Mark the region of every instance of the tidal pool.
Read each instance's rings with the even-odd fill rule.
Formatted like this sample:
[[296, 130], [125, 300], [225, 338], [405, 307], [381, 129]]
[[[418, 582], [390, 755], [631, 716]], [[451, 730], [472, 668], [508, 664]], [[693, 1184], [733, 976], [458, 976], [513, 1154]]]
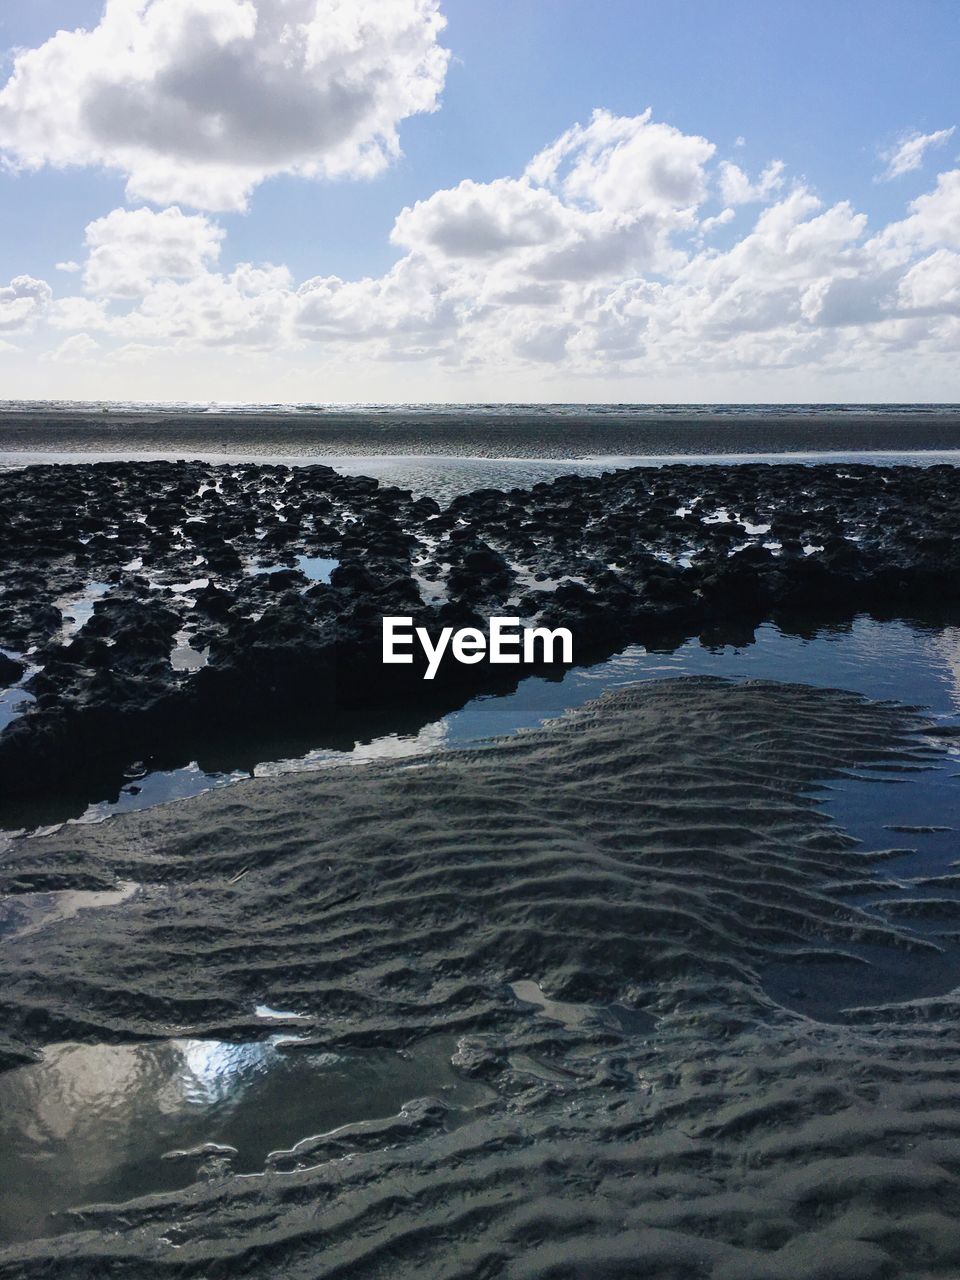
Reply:
[[[122, 1045], [62, 1043], [45, 1048], [43, 1061], [0, 1074], [0, 1245], [66, 1229], [70, 1223], [57, 1216], [73, 1206], [126, 1201], [142, 1195], [181, 1188], [206, 1172], [259, 1174], [269, 1153], [345, 1125], [393, 1116], [410, 1100], [430, 1096], [450, 1108], [450, 1119], [490, 1097], [488, 1090], [459, 1076], [449, 1062], [456, 1048], [456, 1037], [434, 1036], [403, 1052], [373, 1051], [340, 1055], [297, 1042], [301, 1027], [263, 1039], [239, 1043], [200, 1039], [179, 1039]], [[202, 1152], [207, 1143], [225, 1150]]]

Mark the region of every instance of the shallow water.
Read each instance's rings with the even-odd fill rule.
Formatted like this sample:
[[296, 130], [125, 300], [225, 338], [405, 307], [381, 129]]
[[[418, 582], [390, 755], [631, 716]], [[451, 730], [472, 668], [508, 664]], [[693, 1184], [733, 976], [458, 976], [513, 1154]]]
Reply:
[[457, 1074], [449, 1062], [456, 1045], [450, 1036], [431, 1038], [402, 1053], [373, 1051], [346, 1056], [295, 1045], [296, 1030], [269, 1039], [243, 1043], [184, 1039], [124, 1045], [57, 1044], [46, 1048], [43, 1062], [0, 1074], [0, 1242], [27, 1239], [70, 1226], [49, 1216], [82, 1204], [125, 1201], [144, 1194], [184, 1187], [194, 1180], [204, 1162], [204, 1155], [172, 1155], [211, 1143], [236, 1149], [219, 1168], [241, 1173], [262, 1171], [267, 1153], [344, 1125], [393, 1116], [412, 1098], [434, 1097], [452, 1109], [447, 1124], [456, 1123], [457, 1111], [483, 1102], [489, 1091]]
[[32, 695], [25, 690], [15, 686], [11, 688], [0, 690], [0, 732], [19, 715], [23, 713], [27, 706], [34, 700]]
[[[574, 667], [555, 679], [530, 677], [508, 695], [483, 695], [412, 733], [392, 732], [356, 741], [349, 749], [316, 748], [285, 755], [275, 741], [261, 747], [261, 757], [250, 771], [221, 771], [197, 761], [182, 769], [149, 771], [122, 790], [115, 801], [91, 803], [78, 821], [97, 822], [112, 815], [198, 794], [213, 788], [242, 782], [251, 776], [268, 777], [292, 772], [417, 755], [534, 727], [600, 696], [606, 690], [638, 681], [688, 675], [785, 680], [853, 690], [873, 698], [890, 699], [927, 708], [931, 714], [948, 719], [960, 716], [960, 626], [928, 627], [859, 617], [852, 624], [822, 629], [809, 638], [786, 633], [771, 622], [763, 625], [739, 644], [708, 645], [693, 639], [668, 652], [649, 651], [637, 644], [596, 665]], [[57, 820], [55, 808], [38, 803], [28, 814], [31, 827], [45, 827]], [[256, 759], [258, 746], [254, 742], [249, 751]]]
[[[293, 1010], [255, 1006], [252, 1011], [272, 1036], [240, 1043], [211, 1040], [175, 1040], [122, 1046], [63, 1044], [47, 1049], [44, 1062], [0, 1074], [0, 1239], [25, 1239], [69, 1225], [49, 1215], [78, 1204], [125, 1200], [228, 1171], [256, 1174], [268, 1153], [341, 1125], [394, 1116], [411, 1097], [437, 1097], [451, 1107], [447, 1124], [489, 1096], [482, 1086], [466, 1082], [449, 1063], [456, 1042], [449, 1037], [426, 1040], [405, 1055], [371, 1052], [334, 1057], [308, 1041], [313, 1029]], [[708, 647], [690, 640], [672, 653], [653, 653], [635, 645], [596, 667], [571, 669], [560, 680], [527, 679], [512, 696], [479, 698], [413, 736], [389, 735], [345, 752], [318, 751], [296, 760], [266, 762], [256, 770], [261, 774], [423, 752], [541, 723], [622, 684], [684, 673], [784, 679], [856, 689], [869, 696], [925, 704], [945, 727], [960, 720], [960, 627], [929, 628], [864, 619], [806, 638], [785, 634], [770, 623], [758, 629], [753, 643]], [[960, 855], [952, 827], [960, 827], [960, 739], [943, 738], [941, 767], [922, 771], [866, 771], [855, 777], [833, 779], [815, 795], [826, 811], [869, 849], [909, 849], [881, 865], [889, 878], [943, 875]], [[789, 1008], [826, 1021], [843, 1021], [847, 1006], [942, 993], [960, 981], [960, 948], [951, 943], [939, 956], [857, 947], [860, 963], [822, 965], [770, 964], [761, 976], [766, 991]], [[630, 1034], [657, 1034], [649, 1015], [613, 1006], [608, 1010], [551, 999], [533, 978], [513, 984], [514, 993], [534, 1018], [574, 1028], [585, 1019], [612, 1020]], [[120, 805], [91, 809], [89, 819], [230, 781], [195, 769], [145, 776]], [[95, 895], [36, 894], [12, 922], [14, 929], [41, 928], [66, 909], [95, 909]], [[902, 893], [881, 891], [844, 899], [874, 911]], [[237, 1149], [166, 1160], [165, 1154], [210, 1143]], [[549, 1067], [517, 1054], [511, 1064], [551, 1083]], [[910, 897], [960, 898], [960, 890], [909, 886]], [[920, 936], [933, 937], [938, 921], [914, 918], [897, 922]]]
[[69, 919], [83, 911], [118, 905], [132, 897], [140, 887], [132, 882], [121, 882], [114, 890], [60, 890], [12, 895], [0, 899], [0, 940], [10, 937], [22, 937], [36, 933], [49, 925]]
[[254, 451], [237, 452], [188, 447], [177, 451], [133, 449], [84, 451], [0, 451], [0, 470], [43, 464], [69, 464], [100, 462], [201, 460], [212, 464], [305, 465], [328, 465], [344, 474], [370, 476], [383, 484], [409, 489], [416, 495], [428, 495], [443, 503], [479, 488], [525, 488], [569, 474], [596, 476], [608, 471], [639, 466], [661, 466], [685, 462], [690, 465], [798, 462], [813, 465], [830, 461], [855, 464], [928, 466], [947, 463], [960, 466], [960, 449], [793, 452], [683, 453], [598, 455], [589, 453], [579, 458], [492, 457], [431, 454], [327, 454], [305, 450], [295, 454]]

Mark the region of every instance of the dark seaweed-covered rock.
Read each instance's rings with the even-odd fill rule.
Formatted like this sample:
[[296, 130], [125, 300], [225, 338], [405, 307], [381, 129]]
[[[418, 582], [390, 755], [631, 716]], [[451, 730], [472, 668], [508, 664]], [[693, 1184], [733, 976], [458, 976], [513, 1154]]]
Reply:
[[26, 668], [22, 663], [11, 658], [5, 654], [0, 653], [0, 687], [5, 687], [16, 683], [23, 677]]
[[[0, 794], [30, 794], [95, 767], [108, 771], [161, 747], [171, 760], [193, 760], [197, 735], [222, 725], [234, 740], [296, 710], [321, 725], [334, 718], [424, 704], [423, 665], [383, 667], [380, 619], [405, 615], [434, 635], [444, 626], [485, 626], [493, 614], [573, 631], [575, 658], [601, 656], [632, 640], [664, 647], [696, 634], [747, 633], [766, 618], [789, 617], [804, 628], [869, 610], [881, 616], [960, 608], [960, 488], [955, 467], [877, 467], [835, 463], [637, 468], [588, 477], [571, 474], [524, 489], [473, 491], [447, 504], [321, 466], [211, 465], [201, 461], [34, 466], [0, 474], [0, 649], [30, 655], [32, 673], [0, 652], [0, 687], [22, 680], [33, 699], [0, 737]], [[434, 711], [504, 685], [504, 669], [445, 662], [429, 691]], [[335, 559], [329, 582], [310, 581], [297, 566], [297, 556]], [[207, 664], [175, 658], [204, 651]]]

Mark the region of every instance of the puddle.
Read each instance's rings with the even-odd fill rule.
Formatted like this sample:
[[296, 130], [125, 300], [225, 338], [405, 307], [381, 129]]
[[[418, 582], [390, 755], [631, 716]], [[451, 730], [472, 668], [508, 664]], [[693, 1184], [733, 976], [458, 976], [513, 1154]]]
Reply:
[[52, 923], [68, 920], [85, 910], [109, 907], [121, 904], [134, 896], [140, 887], [136, 882], [120, 882], [115, 889], [102, 891], [68, 890], [8, 895], [0, 900], [0, 939], [21, 938], [38, 932]]
[[170, 655], [170, 662], [174, 670], [184, 672], [192, 672], [200, 669], [207, 664], [209, 656], [209, 645], [200, 650], [191, 647], [189, 633], [182, 629], [174, 638], [174, 646]]
[[311, 582], [329, 583], [331, 574], [339, 566], [340, 560], [302, 555], [295, 556], [296, 564], [276, 563], [248, 567], [246, 571], [249, 576], [261, 576], [280, 572], [298, 570]]
[[545, 995], [538, 983], [530, 980], [520, 980], [509, 984], [514, 994], [521, 1002], [535, 1007], [543, 1017], [560, 1023], [572, 1031], [593, 1023], [598, 1023], [629, 1034], [643, 1034], [654, 1029], [656, 1025], [656, 1018], [644, 1011], [631, 1009], [621, 1005], [602, 1007], [554, 1000]]
[[334, 569], [338, 567], [340, 562], [336, 559], [298, 555], [297, 562], [299, 569], [309, 580], [326, 583], [330, 583], [330, 577]]
[[0, 733], [10, 723], [25, 711], [27, 706], [34, 701], [33, 695], [20, 687], [12, 687], [5, 690], [0, 691]]
[[478, 1105], [490, 1096], [486, 1087], [460, 1078], [450, 1063], [457, 1038], [437, 1035], [401, 1053], [378, 1051], [343, 1056], [305, 1047], [285, 1050], [279, 1037], [247, 1043], [187, 1039], [128, 1045], [57, 1044], [46, 1048], [44, 1061], [0, 1074], [0, 1242], [27, 1239], [65, 1229], [67, 1224], [49, 1215], [84, 1204], [119, 1203], [145, 1194], [181, 1188], [193, 1181], [203, 1157], [172, 1159], [171, 1155], [212, 1144], [237, 1149], [228, 1166], [235, 1173], [260, 1173], [268, 1154], [347, 1124], [390, 1117], [415, 1098], [434, 1097], [456, 1111]]
[[[765, 990], [786, 1007], [823, 1021], [844, 1021], [844, 1010], [943, 995], [960, 985], [960, 847], [957, 830], [950, 829], [960, 811], [960, 750], [944, 742], [944, 757], [927, 769], [864, 771], [856, 776], [833, 779], [814, 794], [819, 806], [847, 833], [861, 842], [856, 852], [883, 852], [886, 856], [870, 865], [878, 883], [867, 891], [853, 890], [836, 895], [840, 901], [864, 910], [920, 942], [934, 943], [936, 950], [858, 945], [841, 948], [850, 958], [781, 961], [765, 966], [762, 977]], [[863, 874], [851, 858], [850, 881]]]
[[[636, 644], [595, 665], [572, 667], [558, 678], [528, 677], [509, 695], [480, 695], [458, 710], [405, 731], [387, 723], [381, 732], [358, 736], [349, 744], [327, 741], [320, 726], [313, 741], [297, 735], [260, 740], [254, 735], [238, 740], [236, 751], [207, 756], [176, 768], [159, 767], [149, 759], [147, 775], [130, 791], [119, 781], [110, 799], [99, 795], [65, 801], [54, 795], [24, 806], [5, 806], [0, 828], [7, 832], [69, 821], [99, 822], [110, 815], [192, 796], [254, 776], [264, 777], [392, 757], [416, 756], [442, 747], [455, 747], [537, 726], [604, 693], [632, 682], [689, 675], [784, 680], [849, 689], [873, 698], [890, 699], [930, 708], [936, 715], [960, 715], [960, 626], [923, 627], [903, 622], [882, 622], [861, 615], [850, 624], [822, 627], [812, 636], [791, 635], [770, 622], [748, 632], [735, 644], [689, 639], [671, 651], [648, 650]], [[887, 834], [886, 844], [911, 842]], [[904, 821], [919, 820], [911, 810]]]
[[82, 593], [67, 597], [61, 597], [53, 603], [61, 611], [63, 622], [60, 635], [63, 642], [68, 643], [92, 617], [96, 601], [104, 596], [110, 589], [110, 583], [95, 581], [88, 584]]

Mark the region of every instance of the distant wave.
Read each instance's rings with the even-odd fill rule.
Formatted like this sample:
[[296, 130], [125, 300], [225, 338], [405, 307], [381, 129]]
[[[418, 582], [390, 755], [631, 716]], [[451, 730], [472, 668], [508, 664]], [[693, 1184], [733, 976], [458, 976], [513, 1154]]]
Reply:
[[466, 417], [535, 417], [544, 419], [572, 416], [581, 417], [691, 418], [790, 416], [813, 417], [826, 413], [863, 416], [918, 415], [960, 412], [960, 405], [945, 403], [717, 403], [695, 404], [669, 403], [505, 403], [414, 403], [392, 404], [370, 403], [265, 403], [202, 401], [132, 401], [0, 400], [0, 413], [29, 413], [152, 414], [195, 415], [199, 413], [241, 415], [346, 415], [381, 418], [446, 416], [452, 413]]

